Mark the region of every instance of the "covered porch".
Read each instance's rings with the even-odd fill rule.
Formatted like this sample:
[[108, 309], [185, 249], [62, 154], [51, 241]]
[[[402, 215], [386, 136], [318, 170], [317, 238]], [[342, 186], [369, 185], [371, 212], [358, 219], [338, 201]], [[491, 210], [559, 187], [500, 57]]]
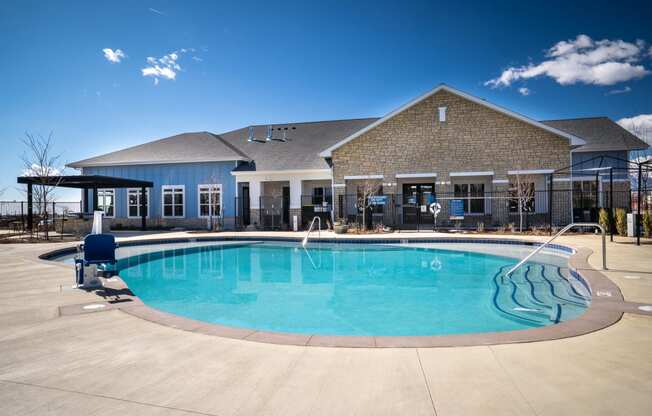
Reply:
[[332, 182], [330, 169], [309, 170], [262, 172], [251, 171], [241, 172], [232, 172], [236, 176], [237, 192], [235, 200], [236, 212], [236, 225], [240, 228], [254, 227], [267, 230], [302, 230], [316, 216], [321, 218], [323, 227], [332, 220]]

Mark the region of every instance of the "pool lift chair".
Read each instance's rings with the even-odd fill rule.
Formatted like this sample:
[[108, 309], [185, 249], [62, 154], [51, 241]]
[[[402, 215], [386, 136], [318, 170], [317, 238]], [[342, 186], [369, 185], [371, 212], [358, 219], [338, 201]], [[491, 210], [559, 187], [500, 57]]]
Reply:
[[114, 266], [116, 263], [115, 251], [118, 246], [113, 235], [102, 233], [102, 211], [95, 211], [92, 233], [84, 237], [84, 242], [77, 247], [77, 255], [75, 259], [76, 285], [80, 288], [91, 288], [103, 286], [101, 282], [98, 278], [98, 265], [101, 269], [106, 270], [107, 266]]

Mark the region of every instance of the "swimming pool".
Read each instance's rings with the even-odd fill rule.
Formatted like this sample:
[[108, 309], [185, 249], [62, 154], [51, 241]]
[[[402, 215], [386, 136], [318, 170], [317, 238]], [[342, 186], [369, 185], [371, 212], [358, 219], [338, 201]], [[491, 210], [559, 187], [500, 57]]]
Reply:
[[373, 244], [311, 243], [307, 250], [294, 242], [243, 241], [218, 244], [151, 248], [142, 252], [133, 252], [119, 260], [117, 267], [120, 276], [128, 286], [145, 304], [160, 310], [200, 321], [263, 331], [328, 335], [386, 336], [419, 336], [511, 331], [546, 326], [575, 318], [584, 313], [590, 302], [590, 294], [584, 283], [569, 271], [564, 253], [549, 250], [517, 271], [510, 279], [505, 272], [533, 247], [502, 244]]

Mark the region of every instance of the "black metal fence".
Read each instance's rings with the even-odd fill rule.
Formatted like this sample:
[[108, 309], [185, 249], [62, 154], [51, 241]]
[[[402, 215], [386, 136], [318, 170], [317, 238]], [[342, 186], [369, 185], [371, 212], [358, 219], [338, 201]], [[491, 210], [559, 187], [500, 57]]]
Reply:
[[0, 201], [0, 229], [10, 231], [14, 234], [21, 233], [27, 233], [38, 238], [41, 236], [49, 237], [49, 231], [59, 231], [63, 237], [63, 224], [69, 218], [81, 216], [82, 206], [81, 201], [69, 202], [61, 202], [57, 201], [45, 203], [34, 201], [32, 205], [33, 222], [32, 229], [28, 229], [27, 221], [28, 211], [28, 205], [26, 201]]
[[[426, 200], [417, 195], [388, 194], [380, 196], [375, 196], [365, 201], [358, 195], [338, 195], [335, 207], [335, 217], [355, 226], [368, 228], [389, 227], [400, 230], [428, 230], [457, 228], [464, 229], [484, 229], [517, 228], [529, 229], [534, 227], [543, 228], [562, 227], [573, 222], [598, 222], [600, 209], [611, 210], [622, 209], [627, 213], [636, 212], [637, 208], [635, 198], [637, 191], [591, 192], [573, 192], [569, 190], [546, 190], [519, 197], [509, 192], [486, 192], [480, 196], [464, 195], [452, 193], [438, 193]], [[642, 194], [641, 212], [652, 209], [652, 190], [644, 190]], [[438, 204], [431, 207], [433, 202]]]

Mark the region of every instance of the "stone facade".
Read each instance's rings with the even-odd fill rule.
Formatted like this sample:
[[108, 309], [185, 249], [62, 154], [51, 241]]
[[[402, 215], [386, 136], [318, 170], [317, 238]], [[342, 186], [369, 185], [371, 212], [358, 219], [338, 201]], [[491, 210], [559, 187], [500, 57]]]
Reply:
[[[560, 169], [570, 164], [570, 145], [567, 139], [456, 95], [442, 90], [333, 151], [332, 155], [334, 183], [344, 183], [344, 176], [380, 174], [384, 175], [384, 182], [395, 182], [396, 173], [437, 172], [437, 181], [449, 181], [448, 173], [463, 171], [494, 171], [496, 179], [507, 178], [507, 170]], [[446, 107], [446, 121], [440, 123], [437, 116], [439, 107]]]

